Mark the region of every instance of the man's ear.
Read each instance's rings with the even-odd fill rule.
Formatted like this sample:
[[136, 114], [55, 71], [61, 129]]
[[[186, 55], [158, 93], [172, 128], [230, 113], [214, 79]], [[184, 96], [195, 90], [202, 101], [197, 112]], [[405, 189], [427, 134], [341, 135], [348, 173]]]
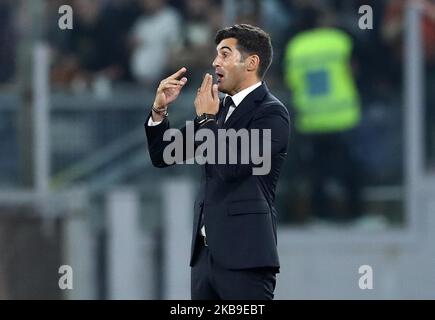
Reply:
[[260, 59], [258, 55], [252, 55], [247, 58], [247, 64], [246, 62], [247, 67], [247, 71], [254, 71], [258, 70], [260, 62]]

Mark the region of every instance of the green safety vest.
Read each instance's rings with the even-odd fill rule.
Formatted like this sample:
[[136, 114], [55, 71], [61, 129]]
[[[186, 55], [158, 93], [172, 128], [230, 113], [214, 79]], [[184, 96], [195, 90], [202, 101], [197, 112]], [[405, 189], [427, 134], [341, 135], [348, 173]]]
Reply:
[[285, 61], [285, 82], [292, 92], [294, 106], [297, 112], [296, 121], [296, 129], [303, 133], [320, 133], [341, 131], [355, 127], [360, 119], [360, 104], [358, 94], [350, 68], [350, 58], [352, 47], [352, 41], [346, 33], [336, 29], [322, 28], [300, 33], [290, 40], [286, 48]]

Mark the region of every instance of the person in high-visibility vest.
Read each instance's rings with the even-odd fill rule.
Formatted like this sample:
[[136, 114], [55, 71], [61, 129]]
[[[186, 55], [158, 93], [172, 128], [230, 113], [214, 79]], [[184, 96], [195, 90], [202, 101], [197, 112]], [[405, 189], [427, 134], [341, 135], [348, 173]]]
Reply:
[[307, 173], [311, 181], [313, 215], [324, 218], [339, 217], [334, 211], [328, 200], [326, 186], [329, 178], [333, 178], [339, 182], [344, 189], [348, 206], [346, 213], [341, 215], [347, 218], [360, 216], [360, 209], [358, 171], [350, 151], [347, 139], [347, 133], [358, 125], [361, 116], [359, 96], [351, 69], [352, 39], [345, 32], [335, 28], [317, 27], [317, 20], [313, 16], [317, 14], [314, 9], [307, 9], [304, 13], [303, 17], [311, 16], [305, 21], [313, 21], [313, 25], [307, 27], [289, 40], [285, 53], [284, 73], [286, 84], [291, 92], [293, 105], [295, 113], [295, 129], [300, 139], [297, 147], [302, 150], [303, 157], [302, 162], [307, 168]]

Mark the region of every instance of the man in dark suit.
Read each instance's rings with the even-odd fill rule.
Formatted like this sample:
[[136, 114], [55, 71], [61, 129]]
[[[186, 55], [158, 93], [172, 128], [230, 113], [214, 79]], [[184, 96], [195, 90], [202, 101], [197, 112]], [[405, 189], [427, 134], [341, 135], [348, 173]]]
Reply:
[[[219, 140], [219, 131], [231, 129], [252, 131], [256, 129], [263, 133], [269, 129], [269, 148], [266, 148], [264, 138], [255, 142], [261, 152], [270, 152], [270, 169], [264, 175], [254, 175], [254, 169], [259, 166], [251, 160], [245, 163], [240, 160], [245, 147], [241, 143], [225, 144], [227, 161], [229, 153], [238, 155], [236, 163], [217, 159], [221, 150], [216, 146], [216, 158], [202, 166], [202, 176], [199, 193], [195, 202], [191, 257], [191, 299], [273, 299], [277, 273], [280, 267], [277, 250], [276, 213], [274, 206], [275, 191], [282, 165], [286, 156], [290, 129], [288, 112], [284, 105], [271, 94], [263, 80], [272, 60], [272, 47], [269, 35], [259, 28], [248, 25], [237, 25], [219, 31], [216, 36], [217, 56], [213, 62], [218, 82], [214, 85], [212, 75], [206, 74], [194, 102], [197, 115], [194, 122], [194, 131], [207, 130], [208, 136]], [[176, 99], [187, 80], [183, 75], [187, 68], [182, 68], [176, 73], [161, 82], [148, 120], [145, 126], [152, 163], [159, 168], [169, 166], [163, 152], [170, 142], [163, 138], [165, 132], [170, 126], [167, 116], [168, 105]], [[223, 100], [219, 102], [218, 91], [227, 94]], [[186, 127], [180, 131], [186, 136]]]

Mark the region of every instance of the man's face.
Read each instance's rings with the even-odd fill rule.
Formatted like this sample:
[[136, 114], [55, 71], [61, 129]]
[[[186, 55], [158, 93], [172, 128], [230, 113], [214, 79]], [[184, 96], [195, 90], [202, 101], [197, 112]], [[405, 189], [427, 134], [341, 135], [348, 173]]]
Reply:
[[233, 38], [227, 38], [220, 42], [217, 47], [217, 56], [213, 62], [213, 66], [217, 77], [218, 89], [221, 92], [233, 95], [241, 90], [242, 84], [246, 76], [246, 70], [245, 61], [237, 47], [237, 39]]

